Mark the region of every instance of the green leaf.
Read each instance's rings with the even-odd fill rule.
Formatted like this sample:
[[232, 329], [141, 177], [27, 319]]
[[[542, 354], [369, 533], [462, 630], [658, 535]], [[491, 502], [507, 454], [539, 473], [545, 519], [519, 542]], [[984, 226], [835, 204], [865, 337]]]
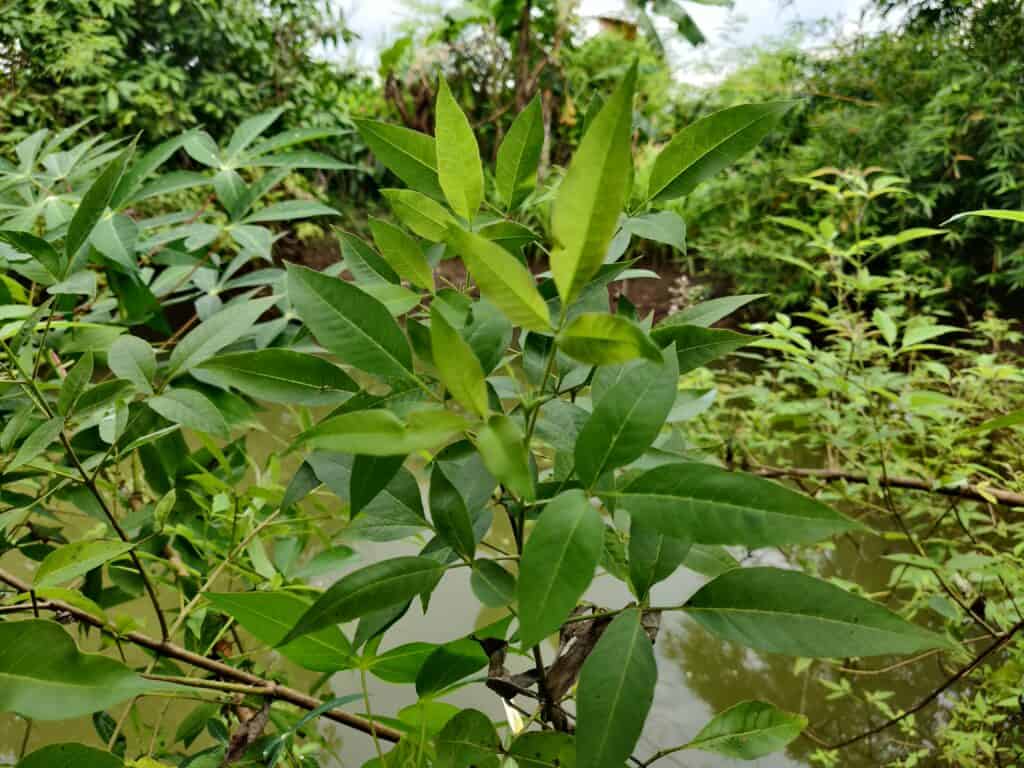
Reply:
[[43, 269], [43, 274], [35, 281], [47, 285], [57, 284], [63, 277], [67, 265], [64, 259], [49, 242], [26, 232], [7, 230], [2, 230], [0, 234], [0, 242], [5, 243], [18, 252], [31, 256]]
[[692, 542], [688, 540], [665, 536], [633, 520], [630, 529], [628, 556], [630, 580], [638, 597], [643, 599], [653, 585], [669, 577], [684, 561], [691, 548]]
[[658, 435], [676, 399], [678, 376], [675, 358], [670, 349], [661, 364], [645, 361], [628, 367], [610, 389], [600, 395], [592, 413], [584, 425], [576, 441], [575, 452], [576, 474], [585, 486], [592, 487], [603, 473], [636, 460], [648, 449]]
[[518, 735], [509, 747], [508, 755], [514, 759], [519, 768], [576, 768], [576, 748], [573, 738], [570, 734], [553, 731], [527, 731]]
[[687, 568], [710, 578], [716, 577], [727, 571], [740, 566], [739, 562], [724, 548], [716, 545], [692, 544], [682, 564]]
[[763, 651], [807, 658], [839, 658], [914, 653], [935, 648], [951, 648], [947, 639], [906, 621], [883, 606], [801, 573], [765, 567], [731, 569], [705, 585], [685, 603], [684, 608], [703, 627], [720, 638]]
[[381, 219], [371, 218], [369, 224], [376, 244], [382, 256], [398, 275], [417, 287], [432, 291], [434, 287], [433, 272], [418, 242], [402, 230]]
[[618, 217], [628, 197], [632, 165], [631, 147], [632, 105], [637, 70], [635, 62], [620, 85], [607, 101], [583, 137], [562, 181], [552, 208], [552, 233], [554, 244], [550, 259], [552, 275], [564, 304], [568, 305], [601, 267], [609, 244], [617, 228]]
[[900, 349], [904, 350], [910, 347], [950, 333], [958, 332], [962, 332], [962, 329], [954, 326], [946, 325], [942, 325], [921, 324], [919, 325], [913, 325], [905, 329]]
[[461, 415], [442, 409], [426, 409], [409, 412], [404, 422], [392, 412], [380, 408], [343, 414], [328, 418], [303, 434], [299, 439], [314, 447], [325, 450], [372, 456], [403, 456], [422, 450], [433, 450], [446, 443], [466, 428], [467, 424]]
[[91, 382], [94, 365], [94, 360], [92, 352], [85, 352], [67, 374], [62, 384], [58, 398], [58, 412], [67, 417], [73, 410], [76, 402], [81, 394]]
[[515, 421], [503, 414], [496, 414], [491, 417], [477, 435], [477, 447], [489, 472], [499, 481], [526, 501], [532, 501], [535, 497], [533, 475], [530, 465], [530, 458], [524, 435]]
[[516, 587], [516, 580], [514, 576], [494, 560], [479, 559], [474, 561], [471, 579], [471, 588], [474, 594], [483, 605], [493, 608], [501, 608], [509, 604], [515, 599]]
[[335, 209], [316, 201], [308, 200], [290, 200], [269, 205], [257, 210], [245, 218], [244, 222], [250, 224], [265, 222], [290, 221], [297, 219], [306, 219], [321, 216], [341, 216], [340, 212]]
[[17, 768], [123, 768], [123, 763], [121, 759], [111, 753], [76, 743], [63, 743], [44, 746], [21, 759], [17, 764]]
[[407, 602], [418, 595], [432, 591], [445, 571], [445, 566], [437, 561], [426, 557], [403, 556], [377, 562], [350, 573], [324, 592], [302, 616], [281, 642], [286, 644], [325, 627], [353, 620], [370, 613]]
[[488, 657], [479, 642], [473, 638], [461, 638], [438, 647], [426, 658], [415, 680], [417, 694], [421, 697], [426, 697], [437, 693], [486, 667], [488, 663]]
[[1024, 211], [989, 209], [983, 209], [959, 213], [951, 217], [942, 223], [942, 226], [967, 217], [982, 217], [1005, 220], [1024, 223]]
[[322, 345], [346, 363], [369, 373], [389, 378], [407, 379], [412, 377], [412, 357], [408, 342], [400, 327], [382, 303], [346, 281], [289, 263], [287, 275], [288, 294], [297, 312]]
[[19, 447], [13, 458], [4, 466], [3, 471], [8, 474], [32, 461], [45, 451], [58, 437], [63, 429], [64, 423], [63, 418], [58, 416], [43, 422], [32, 431]]
[[405, 456], [376, 456], [358, 455], [354, 458], [349, 486], [350, 519], [354, 518], [384, 490], [400, 470], [405, 460]]
[[445, 240], [449, 228], [455, 224], [455, 220], [443, 206], [431, 198], [413, 190], [399, 189], [383, 189], [379, 191], [388, 202], [398, 220], [417, 235], [429, 241], [437, 243]]
[[134, 143], [109, 163], [84, 194], [69, 224], [65, 238], [65, 259], [71, 260], [88, 239], [90, 234], [106, 210], [120, 181], [128, 162], [134, 151]]
[[648, 190], [649, 199], [655, 201], [669, 200], [689, 194], [697, 185], [714, 175], [754, 148], [775, 126], [786, 112], [795, 105], [795, 100], [735, 106], [719, 111], [688, 126], [677, 134], [657, 157], [651, 173]]
[[144, 680], [118, 661], [100, 655], [80, 653], [70, 635], [57, 623], [42, 620], [0, 622], [0, 712], [11, 712], [36, 720], [69, 720], [109, 708], [121, 702], [147, 692], [169, 687]]
[[544, 128], [540, 97], [538, 93], [523, 111], [518, 114], [509, 129], [498, 150], [495, 171], [495, 176], [498, 194], [505, 203], [506, 210], [517, 207], [536, 185], [538, 167], [543, 146]]
[[660, 211], [626, 219], [622, 227], [634, 235], [645, 239], [663, 243], [671, 246], [680, 251], [685, 251], [686, 245], [686, 229], [685, 222], [681, 216], [674, 211]]
[[489, 411], [488, 397], [483, 369], [473, 349], [455, 330], [445, 318], [436, 301], [431, 309], [431, 321], [430, 332], [434, 361], [441, 380], [456, 401], [475, 414], [485, 417]]
[[462, 218], [469, 221], [475, 216], [483, 199], [484, 191], [483, 172], [478, 145], [470, 123], [454, 98], [446, 80], [441, 76], [438, 83], [435, 112], [435, 138], [439, 183], [450, 206]]
[[433, 197], [440, 197], [442, 193], [438, 177], [435, 140], [428, 135], [402, 127], [372, 120], [354, 120], [357, 130], [377, 159], [410, 187]]
[[559, 334], [557, 339], [560, 349], [566, 354], [582, 362], [597, 366], [624, 363], [642, 357], [658, 362], [663, 358], [658, 347], [640, 327], [623, 317], [601, 312], [588, 312], [576, 316]]
[[667, 317], [659, 323], [658, 328], [680, 325], [686, 325], [708, 327], [746, 305], [760, 298], [764, 298], [767, 294], [751, 294], [722, 297], [702, 302], [673, 314]]
[[474, 709], [467, 709], [459, 712], [446, 723], [437, 738], [436, 749], [435, 768], [497, 768], [499, 764], [500, 743], [495, 727], [486, 715]]
[[533, 331], [550, 331], [551, 322], [549, 308], [537, 289], [534, 277], [520, 261], [499, 245], [477, 234], [468, 232], [457, 227], [449, 230], [448, 243], [459, 254], [483, 295], [501, 309], [514, 324]]
[[377, 677], [387, 682], [396, 683], [414, 683], [419, 672], [427, 658], [439, 647], [435, 644], [422, 642], [414, 642], [398, 646], [372, 659], [370, 663], [369, 671]]
[[400, 278], [390, 265], [362, 240], [356, 236], [340, 230], [336, 230], [340, 243], [344, 267], [352, 273], [355, 281], [361, 285], [365, 290], [368, 284], [400, 284]]
[[33, 582], [36, 589], [60, 586], [96, 568], [129, 552], [135, 546], [129, 542], [96, 540], [76, 542], [64, 545], [48, 554], [39, 567], [34, 576]]
[[675, 343], [680, 375], [705, 365], [717, 358], [730, 353], [751, 343], [756, 337], [738, 333], [730, 330], [706, 328], [690, 325], [662, 325], [652, 330], [651, 338], [663, 348]]
[[[206, 597], [217, 610], [233, 618], [259, 641], [271, 647], [277, 647], [310, 606], [309, 602], [289, 592], [206, 593]], [[350, 668], [353, 663], [353, 651], [349, 642], [337, 626], [329, 626], [306, 635], [278, 648], [283, 655], [304, 668], [320, 672], [333, 672]]]
[[639, 476], [622, 491], [608, 491], [601, 494], [615, 499], [641, 524], [663, 534], [704, 544], [741, 545], [753, 548], [815, 542], [835, 534], [863, 528], [860, 524], [840, 514], [824, 504], [769, 480], [700, 463], [681, 463], [658, 466]]
[[607, 628], [581, 668], [577, 693], [577, 722], [576, 726], [577, 764], [580, 768], [623, 768], [637, 742], [652, 703], [657, 679], [657, 668], [651, 642], [643, 628], [639, 611], [632, 608], [619, 614]]
[[520, 626], [519, 637], [524, 648], [533, 647], [559, 629], [591, 582], [601, 554], [604, 526], [600, 515], [582, 491], [570, 490], [560, 494], [545, 506], [535, 526], [526, 541], [521, 559], [517, 593]]
[[465, 501], [457, 489], [445, 474], [441, 466], [435, 464], [431, 473], [429, 496], [431, 515], [438, 534], [444, 540], [460, 555], [471, 560], [475, 554], [476, 544], [472, 520]]
[[754, 760], [781, 750], [801, 733], [809, 722], [805, 716], [783, 711], [768, 703], [759, 701], [745, 701], [737, 704], [717, 715], [707, 723], [687, 746], [689, 748], [718, 753], [734, 759], [745, 760]]
[[128, 335], [122, 335], [115, 340], [109, 350], [107, 358], [108, 367], [117, 377], [130, 381], [142, 392], [146, 394], [153, 394], [152, 382], [155, 375], [157, 366], [155, 353], [150, 345], [144, 340], [136, 336]]
[[197, 391], [189, 389], [168, 389], [161, 395], [150, 398], [145, 401], [151, 409], [168, 420], [184, 427], [226, 438], [229, 434], [229, 428], [223, 415], [214, 403]]
[[243, 301], [228, 306], [203, 322], [183, 337], [171, 353], [168, 364], [167, 379], [171, 379], [178, 375], [189, 371], [227, 346], [235, 342], [248, 332], [263, 313], [277, 301], [274, 297]]
[[285, 404], [314, 405], [333, 405], [347, 398], [351, 393], [359, 390], [357, 383], [339, 367], [321, 357], [283, 349], [265, 349], [256, 351], [224, 354], [201, 363], [197, 368], [205, 374], [209, 374], [220, 384], [233, 387], [254, 398]]

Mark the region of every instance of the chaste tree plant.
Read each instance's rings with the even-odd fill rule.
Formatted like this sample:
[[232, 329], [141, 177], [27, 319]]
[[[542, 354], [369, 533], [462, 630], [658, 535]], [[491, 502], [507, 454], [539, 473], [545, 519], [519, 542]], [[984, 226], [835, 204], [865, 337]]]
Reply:
[[[435, 137], [367, 120], [357, 127], [377, 158], [408, 186], [382, 191], [398, 221], [370, 220], [374, 245], [341, 232], [343, 263], [320, 272], [295, 264], [244, 272], [239, 268], [273, 240], [259, 222], [329, 212], [289, 202], [254, 208], [274, 173], [243, 179], [236, 167], [285, 147], [287, 134], [252, 152], [245, 149], [268, 120], [246, 123], [225, 149], [197, 134], [182, 143], [214, 172], [212, 183], [227, 216], [205, 224], [203, 211], [139, 222], [129, 209], [167, 148], [131, 163], [131, 152], [107, 146], [48, 156], [51, 174], [90, 153], [99, 174], [72, 206], [52, 184], [40, 200], [26, 168], [6, 171], [26, 192], [6, 228], [3, 320], [3, 583], [12, 590], [0, 624], [0, 709], [39, 721], [94, 716], [108, 749], [53, 743], [25, 756], [21, 766], [319, 765], [306, 725], [321, 716], [371, 734], [381, 765], [642, 767], [681, 749], [701, 749], [749, 760], [782, 748], [805, 728], [806, 718], [755, 699], [735, 704], [694, 735], [650, 754], [635, 754], [659, 676], [652, 646], [664, 611], [682, 611], [719, 638], [770, 653], [826, 658], [911, 653], [950, 646], [950, 641], [860, 596], [793, 570], [740, 566], [725, 547], [758, 548], [812, 542], [861, 527], [838, 512], [772, 481], [693, 461], [673, 426], [691, 398], [677, 387], [680, 375], [744, 345], [751, 337], [711, 326], [754, 296], [721, 298], [691, 307], [654, 325], [622, 300], [609, 312], [609, 285], [638, 275], [621, 257], [630, 234], [662, 237], [675, 216], [661, 208], [751, 149], [791, 104], [773, 103], [728, 108], [688, 127], [661, 150], [643, 190], [634, 181], [631, 140], [635, 66], [597, 113], [556, 189], [533, 194], [544, 131], [536, 103], [521, 113], [499, 150], [494, 177], [486, 176], [471, 126], [442, 80], [438, 88]], [[408, 612], [445, 615], [430, 594], [458, 573], [468, 574], [474, 595], [504, 618], [443, 644], [390, 645], [387, 631]], [[257, 654], [262, 648], [323, 675], [353, 668], [363, 679], [363, 694], [325, 700], [274, 677]], [[300, 427], [264, 466], [246, 452], [244, 425], [259, 401], [292, 407]], [[461, 686], [483, 684], [513, 712], [501, 725], [475, 709], [429, 708]], [[134, 704], [148, 696], [204, 698], [173, 734]], [[382, 713], [366, 692], [366, 675], [413, 688], [413, 713]], [[406, 553], [351, 568], [341, 538], [406, 542]], [[683, 566], [709, 577], [695, 593], [654, 606], [650, 588]], [[142, 308], [155, 302], [194, 304], [196, 316], [162, 341]], [[627, 605], [593, 605], [583, 600], [598, 568], [626, 584], [634, 597]], [[550, 198], [550, 233], [543, 238], [515, 221], [525, 201]], [[155, 616], [148, 627], [107, 612], [135, 595], [147, 596]], [[462, 286], [437, 277], [439, 259], [459, 259], [468, 273]], [[63, 623], [99, 638], [102, 654], [83, 653]], [[548, 254], [547, 271], [535, 275], [522, 256], [524, 242]], [[310, 523], [323, 504], [322, 486], [345, 502], [325, 507], [333, 528]], [[497, 524], [511, 527], [511, 546], [502, 548], [487, 533]], [[191, 754], [186, 750], [206, 725], [215, 745]], [[324, 591], [310, 589], [314, 578], [347, 570]], [[147, 737], [125, 743], [126, 722]]]

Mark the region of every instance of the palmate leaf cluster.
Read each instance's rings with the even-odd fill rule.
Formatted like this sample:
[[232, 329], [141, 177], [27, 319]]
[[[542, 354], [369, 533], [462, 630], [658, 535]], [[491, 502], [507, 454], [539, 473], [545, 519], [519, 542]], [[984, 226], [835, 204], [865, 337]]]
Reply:
[[[652, 646], [660, 611], [683, 611], [714, 636], [759, 650], [802, 657], [873, 656], [948, 648], [950, 641], [867, 599], [796, 571], [740, 565], [725, 547], [760, 548], [817, 541], [862, 527], [829, 507], [773, 482], [693, 460], [674, 427], [693, 410], [694, 393], [678, 389], [679, 376], [745, 345], [752, 337], [711, 326], [756, 295], [714, 300], [653, 324], [622, 301], [609, 312], [608, 285], [639, 274], [621, 259], [624, 227], [665, 215], [661, 208], [748, 152], [790, 105], [773, 103], [737, 107], [692, 125], [661, 150], [646, 190], [634, 189], [632, 142], [633, 69], [604, 102], [555, 190], [546, 236], [516, 222], [521, 202], [536, 182], [539, 112], [524, 109], [502, 146], [493, 175], [484, 170], [471, 126], [443, 81], [439, 86], [434, 137], [374, 121], [357, 125], [365, 142], [406, 187], [385, 191], [396, 221], [374, 220], [371, 242], [340, 232], [343, 262], [325, 270], [260, 265], [275, 235], [264, 223], [332, 213], [316, 203], [295, 201], [255, 207], [278, 168], [324, 162], [291, 149], [307, 132], [258, 141], [274, 115], [247, 120], [224, 147], [196, 132], [136, 160], [130, 148], [95, 143], [70, 157], [57, 149], [63, 137], [40, 136], [19, 149], [20, 166], [8, 170], [4, 257], [4, 504], [5, 547], [39, 561], [31, 597], [69, 606], [128, 642], [142, 642], [106, 613], [153, 581], [181, 597], [172, 604], [149, 590], [152, 601], [174, 616], [168, 638], [202, 655], [220, 647], [232, 623], [296, 664], [323, 674], [349, 669], [416, 690], [414, 713], [384, 713], [363, 701], [396, 746], [379, 760], [451, 766], [498, 765], [499, 761], [618, 768], [634, 753], [659, 676]], [[82, 716], [131, 697], [222, 685], [222, 681], [156, 672], [158, 658], [137, 673], [114, 658], [82, 655], [57, 623], [35, 618], [0, 623], [17, 642], [0, 643], [0, 708], [39, 720]], [[242, 687], [249, 702], [271, 706], [258, 731], [249, 726], [186, 759], [168, 737], [158, 758], [187, 766], [244, 752], [263, 765], [295, 760], [296, 698], [274, 687]], [[748, 760], [785, 746], [806, 726], [806, 718], [751, 700], [729, 708], [680, 748], [708, 749]], [[440, 583], [467, 571], [479, 602], [504, 616], [469, 636], [388, 648], [388, 630], [409, 611], [444, 612], [430, 598]], [[261, 401], [291, 405], [299, 425], [249, 487], [243, 479], [256, 464], [236, 431]], [[128, 210], [147, 185], [172, 185], [211, 184], [224, 215], [208, 222], [204, 210], [140, 222]], [[498, 727], [480, 711], [444, 709], [444, 697], [463, 685], [478, 684], [486, 669], [490, 686], [552, 728]], [[327, 529], [311, 528], [303, 511], [321, 510], [325, 490], [347, 503], [348, 520], [340, 520], [336, 499], [326, 510], [348, 539], [407, 540], [409, 552], [352, 567], [352, 551]], [[544, 669], [545, 639], [584, 624], [595, 643], [568, 678]], [[99, 517], [101, 533], [77, 541], [41, 534], [36, 521], [60, 519], [58, 500]], [[703, 587], [667, 606], [651, 606], [650, 589], [682, 566], [709, 577]], [[626, 584], [634, 596], [629, 605], [579, 607], [599, 567]], [[144, 307], [175, 302], [194, 306], [195, 316], [159, 344]], [[178, 146], [212, 171], [199, 177], [147, 177]], [[103, 766], [122, 761], [76, 745], [49, 746], [25, 759], [25, 765], [58, 765], [61, 749]], [[515, 549], [501, 550], [486, 536], [496, 516], [507, 517]], [[458, 259], [468, 277], [458, 286], [435, 274], [440, 259]], [[522, 257], [523, 242], [536, 242], [550, 257], [537, 274]], [[308, 581], [328, 573], [334, 583], [311, 596]], [[271, 168], [244, 179], [239, 168]], [[127, 514], [106, 500], [126, 497]]]

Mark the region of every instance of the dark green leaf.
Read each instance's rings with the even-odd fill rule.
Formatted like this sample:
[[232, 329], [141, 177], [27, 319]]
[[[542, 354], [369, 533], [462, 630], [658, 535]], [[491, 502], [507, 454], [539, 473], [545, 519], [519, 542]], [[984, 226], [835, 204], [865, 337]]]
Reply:
[[73, 411], [75, 403], [91, 381], [93, 373], [94, 361], [92, 352], [86, 352], [68, 372], [62, 384], [58, 398], [58, 411], [66, 417]]
[[665, 536], [634, 521], [630, 527], [629, 550], [629, 575], [637, 596], [643, 598], [653, 585], [669, 577], [683, 562], [691, 547], [691, 541]]
[[354, 459], [351, 472], [349, 497], [350, 507], [350, 518], [355, 518], [393, 479], [405, 461], [405, 456], [377, 456], [357, 455]]
[[473, 562], [473, 571], [471, 577], [471, 587], [474, 594], [485, 606], [493, 608], [500, 608], [509, 604], [515, 599], [516, 585], [515, 577], [495, 561], [486, 559], [479, 559]]
[[435, 768], [498, 768], [500, 743], [494, 726], [486, 715], [476, 710], [466, 709], [458, 713], [448, 721], [437, 737], [437, 753], [434, 762]]
[[745, 346], [755, 340], [755, 337], [724, 329], [713, 329], [690, 325], [662, 325], [651, 331], [651, 338], [663, 348], [675, 343], [680, 375], [705, 365], [715, 359]]
[[134, 144], [109, 163], [84, 194], [69, 224], [65, 238], [65, 258], [71, 260], [85, 243], [93, 229], [106, 210], [118, 185], [127, 164], [134, 151]]
[[471, 517], [465, 501], [456, 488], [445, 474], [441, 466], [435, 465], [431, 473], [429, 497], [431, 514], [437, 532], [459, 555], [471, 560], [475, 553], [476, 543]]
[[224, 354], [201, 363], [199, 369], [204, 373], [211, 374], [218, 383], [233, 387], [252, 397], [277, 403], [308, 405], [334, 405], [360, 389], [354, 380], [339, 367], [320, 357], [284, 349], [265, 349], [256, 351]]
[[468, 676], [485, 668], [488, 663], [488, 657], [477, 640], [470, 638], [463, 638], [436, 648], [425, 660], [416, 677], [416, 691], [419, 696], [426, 697], [439, 692]]
[[223, 437], [229, 436], [229, 428], [223, 415], [214, 403], [198, 392], [190, 389], [167, 389], [163, 394], [147, 399], [146, 404], [153, 410], [165, 418], [184, 427]]
[[74, 743], [64, 743], [47, 745], [31, 753], [17, 763], [17, 768], [122, 768], [123, 764], [122, 760], [113, 754], [80, 744]]
[[155, 354], [151, 346], [144, 340], [136, 336], [128, 335], [122, 335], [111, 345], [107, 358], [107, 363], [112, 372], [118, 377], [132, 382], [142, 392], [150, 395], [153, 391], [151, 384], [155, 375], [157, 366]]

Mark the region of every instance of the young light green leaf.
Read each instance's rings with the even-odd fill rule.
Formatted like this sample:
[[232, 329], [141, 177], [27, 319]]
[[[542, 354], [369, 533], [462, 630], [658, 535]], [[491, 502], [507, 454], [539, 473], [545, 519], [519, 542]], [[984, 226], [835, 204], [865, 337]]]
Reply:
[[663, 348], [674, 343], [677, 356], [680, 375], [707, 364], [717, 358], [730, 353], [754, 341], [755, 337], [724, 329], [706, 328], [690, 325], [662, 325], [652, 330], [650, 337]]
[[688, 126], [676, 135], [660, 153], [652, 169], [648, 190], [649, 199], [656, 201], [670, 200], [688, 194], [701, 182], [714, 175], [751, 150], [772, 130], [786, 112], [794, 106], [794, 100], [735, 106], [719, 111]]
[[632, 164], [631, 147], [632, 107], [637, 68], [635, 62], [625, 78], [605, 104], [584, 136], [561, 183], [552, 210], [552, 234], [555, 245], [550, 258], [552, 274], [563, 303], [569, 304], [603, 264], [606, 251], [618, 224], [618, 218], [628, 197]]
[[473, 571], [471, 577], [471, 588], [474, 594], [483, 605], [493, 608], [500, 608], [509, 604], [515, 599], [516, 587], [516, 578], [499, 564], [493, 560], [483, 559], [476, 559], [473, 564]]
[[872, 320], [881, 333], [886, 342], [889, 346], [893, 346], [898, 336], [898, 330], [891, 316], [881, 308], [876, 308], [872, 315]]
[[357, 130], [377, 159], [410, 187], [433, 197], [441, 197], [442, 193], [438, 178], [436, 149], [434, 137], [399, 126], [371, 120], [354, 120]]
[[681, 463], [658, 466], [639, 476], [621, 491], [608, 491], [639, 523], [663, 534], [704, 544], [743, 545], [752, 548], [814, 542], [832, 535], [862, 528], [860, 524], [838, 513], [828, 506], [769, 480], [700, 463]]
[[959, 213], [949, 218], [941, 224], [942, 226], [969, 217], [982, 217], [1005, 220], [1024, 223], [1024, 211], [992, 209], [983, 209]]
[[370, 227], [374, 240], [382, 256], [399, 276], [407, 280], [415, 286], [432, 291], [434, 287], [433, 273], [424, 253], [416, 240], [400, 229], [381, 219], [370, 218]]
[[686, 747], [721, 754], [734, 759], [745, 760], [754, 760], [782, 750], [785, 746], [798, 737], [809, 722], [805, 716], [783, 711], [768, 703], [759, 701], [745, 701], [735, 705], [717, 715], [702, 728]]
[[561, 351], [579, 361], [597, 366], [625, 363], [640, 357], [659, 362], [663, 359], [659, 348], [642, 329], [624, 317], [601, 312], [588, 312], [576, 316], [558, 335], [557, 342]]
[[536, 184], [538, 167], [543, 146], [544, 128], [540, 97], [538, 93], [523, 111], [516, 116], [498, 150], [495, 173], [498, 194], [505, 203], [506, 210], [516, 207], [532, 190]]
[[368, 284], [400, 285], [401, 279], [388, 263], [383, 259], [361, 239], [349, 233], [340, 230], [336, 230], [339, 239], [344, 267], [353, 275], [355, 282], [361, 285], [365, 290]]
[[[259, 641], [271, 647], [276, 647], [311, 606], [307, 601], [289, 592], [266, 592], [206, 593], [206, 597], [216, 609], [232, 617]], [[337, 626], [329, 626], [306, 635], [278, 649], [280, 653], [306, 669], [322, 672], [333, 672], [350, 668], [353, 663], [353, 651], [349, 642]]]
[[459, 712], [446, 723], [437, 738], [437, 754], [434, 762], [435, 768], [495, 768], [499, 765], [500, 743], [495, 727], [487, 716], [475, 709], [467, 709]]
[[123, 768], [124, 764], [120, 758], [109, 752], [90, 747], [77, 743], [63, 743], [46, 745], [28, 755], [17, 763], [17, 768]]
[[324, 592], [299, 620], [281, 642], [286, 645], [301, 637], [328, 626], [353, 620], [369, 613], [407, 602], [418, 595], [432, 591], [447, 567], [432, 558], [404, 556], [380, 561], [350, 573]]
[[884, 607], [825, 582], [797, 572], [765, 567], [731, 569], [703, 586], [684, 605], [686, 612], [706, 629], [722, 639], [764, 651], [808, 658], [840, 658], [913, 653], [931, 649], [952, 647], [945, 638], [908, 622]]
[[599, 512], [592, 506], [583, 491], [571, 490], [560, 494], [547, 504], [526, 541], [521, 560], [517, 591], [520, 624], [519, 637], [524, 648], [532, 647], [560, 628], [590, 584], [601, 555], [604, 526]]
[[155, 354], [151, 346], [144, 340], [136, 336], [128, 335], [122, 335], [111, 345], [107, 358], [108, 367], [117, 377], [130, 381], [142, 392], [146, 394], [153, 394], [152, 383], [157, 367]]
[[217, 356], [200, 364], [198, 368], [202, 373], [210, 375], [220, 384], [233, 387], [254, 398], [287, 404], [312, 405], [327, 405], [336, 404], [358, 390], [358, 384], [339, 367], [320, 357], [290, 350], [274, 348], [247, 352], [231, 353]]
[[601, 396], [579, 434], [574, 451], [577, 476], [585, 486], [592, 487], [603, 473], [636, 460], [649, 448], [659, 433], [675, 401], [678, 377], [675, 355], [669, 349], [660, 364], [644, 361], [627, 368], [616, 382]]
[[381, 189], [381, 194], [389, 203], [395, 216], [416, 235], [432, 242], [444, 242], [448, 229], [455, 224], [454, 218], [441, 204], [417, 191], [402, 189]]
[[473, 528], [473, 522], [465, 501], [457, 489], [445, 474], [441, 466], [435, 464], [431, 472], [430, 481], [429, 499], [431, 514], [438, 535], [451, 546], [454, 551], [465, 558], [472, 559], [476, 549], [476, 540]]
[[245, 223], [252, 224], [266, 222], [290, 221], [297, 219], [306, 219], [321, 216], [341, 216], [340, 212], [331, 207], [312, 200], [290, 200], [268, 205], [255, 211], [244, 219]]
[[289, 263], [287, 277], [288, 294], [297, 312], [322, 345], [346, 363], [369, 373], [389, 378], [407, 379], [412, 377], [412, 357], [408, 342], [401, 329], [383, 304], [355, 286], [340, 279]]
[[750, 294], [721, 297], [701, 302], [667, 317], [658, 324], [657, 328], [663, 328], [668, 326], [685, 325], [698, 326], [706, 328], [710, 326], [744, 306], [760, 298], [764, 298], [767, 294]]
[[685, 252], [686, 244], [686, 228], [684, 219], [676, 211], [660, 211], [626, 219], [622, 227], [630, 233], [642, 238], [670, 245], [681, 252]]
[[229, 436], [229, 428], [223, 415], [214, 403], [197, 391], [188, 389], [167, 389], [163, 394], [147, 399], [146, 404], [154, 411], [165, 418], [184, 427], [226, 438]]
[[43, 588], [60, 586], [96, 568], [129, 552], [135, 546], [130, 542], [94, 540], [75, 542], [60, 547], [47, 555], [36, 572], [33, 580], [35, 588]]
[[439, 303], [435, 302], [431, 309], [431, 319], [430, 334], [435, 366], [444, 385], [455, 399], [468, 410], [484, 418], [489, 411], [487, 391], [484, 373], [479, 360], [471, 347], [455, 330], [445, 318], [439, 307]]
[[274, 297], [239, 302], [228, 306], [203, 322], [183, 337], [171, 353], [168, 364], [167, 376], [168, 380], [188, 371], [239, 339], [249, 331], [263, 313], [277, 301]]
[[410, 412], [404, 422], [392, 412], [380, 408], [343, 414], [327, 418], [300, 436], [300, 440], [313, 447], [324, 450], [371, 456], [403, 456], [422, 450], [434, 450], [448, 442], [468, 426], [464, 418], [451, 411], [440, 409], [423, 409]]
[[165, 685], [146, 681], [118, 661], [99, 655], [81, 653], [70, 636], [60, 625], [50, 621], [34, 620], [0, 623], [0, 712], [12, 712], [38, 721], [68, 720], [103, 710], [141, 694], [169, 687]]
[[487, 422], [477, 435], [477, 445], [486, 467], [495, 478], [525, 500], [532, 501], [535, 497], [533, 475], [530, 465], [530, 458], [524, 435], [518, 425], [510, 418], [503, 414], [494, 414]]
[[478, 145], [470, 123], [454, 98], [446, 80], [441, 76], [438, 83], [435, 113], [435, 135], [439, 183], [450, 206], [459, 216], [468, 221], [472, 220], [483, 200], [484, 188], [483, 172]]
[[58, 411], [66, 417], [71, 413], [78, 398], [90, 383], [93, 375], [94, 361], [92, 352], [86, 352], [68, 372], [62, 384], [58, 398]]
[[520, 261], [499, 245], [477, 234], [456, 227], [448, 231], [448, 243], [460, 255], [482, 294], [502, 310], [514, 324], [529, 330], [550, 332], [551, 322], [548, 306], [537, 289], [534, 277]]
[[577, 694], [577, 726], [576, 730], [577, 764], [578, 768], [621, 768], [626, 764], [639, 737], [653, 700], [657, 677], [657, 667], [651, 642], [642, 625], [639, 610], [629, 609], [619, 614], [608, 627], [582, 666]]

